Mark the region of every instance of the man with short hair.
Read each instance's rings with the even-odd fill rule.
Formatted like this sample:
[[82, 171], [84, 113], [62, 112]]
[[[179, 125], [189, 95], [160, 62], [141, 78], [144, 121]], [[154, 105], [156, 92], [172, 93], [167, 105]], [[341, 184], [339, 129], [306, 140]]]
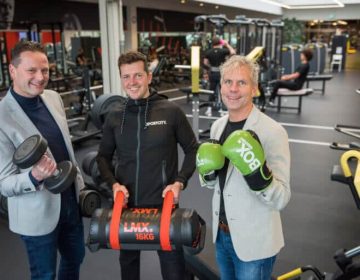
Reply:
[[215, 121], [211, 128], [211, 140], [200, 145], [197, 154], [197, 165], [202, 186], [206, 186], [214, 189], [212, 204], [213, 217], [213, 240], [216, 245], [216, 257], [220, 271], [221, 279], [228, 280], [232, 279], [243, 280], [270, 280], [274, 263], [277, 255], [284, 244], [280, 215], [280, 211], [286, 206], [290, 198], [290, 157], [287, 133], [281, 125], [261, 112], [254, 105], [252, 100], [257, 91], [258, 81], [258, 67], [255, 63], [243, 56], [234, 55], [221, 66], [221, 94], [222, 100], [227, 107], [229, 114]]
[[[166, 97], [150, 90], [149, 85], [151, 83], [152, 75], [148, 68], [146, 56], [138, 52], [131, 51], [120, 56], [118, 60], [118, 64], [122, 86], [127, 95], [126, 105], [121, 110], [110, 112], [107, 116], [103, 128], [103, 136], [99, 149], [97, 159], [98, 167], [102, 177], [112, 189], [115, 197], [117, 192], [123, 192], [129, 207], [161, 208], [166, 193], [170, 191], [174, 193], [175, 204], [179, 201], [180, 193], [186, 186], [195, 169], [195, 158], [197, 147], [197, 141], [190, 125], [184, 113], [177, 105], [168, 101]], [[185, 273], [184, 255], [182, 251], [158, 251], [163, 279], [176, 280], [183, 280]], [[120, 250], [121, 279], [140, 280], [140, 250]], [[185, 155], [180, 171], [178, 167], [178, 144], [180, 145]], [[117, 161], [114, 172], [112, 165], [113, 154], [116, 153]]]
[[[0, 103], [0, 143], [1, 147], [0, 170], [0, 190], [2, 195], [8, 198], [9, 226], [10, 230], [20, 235], [25, 244], [31, 271], [31, 279], [56, 279], [57, 253], [61, 256], [58, 274], [58, 280], [79, 279], [80, 267], [85, 254], [83, 225], [78, 202], [79, 190], [85, 186], [75, 159], [63, 104], [60, 95], [56, 92], [45, 89], [49, 79], [49, 63], [43, 46], [36, 42], [26, 41], [18, 42], [12, 52], [12, 58], [9, 68], [11, 78], [13, 83], [7, 94]], [[13, 163], [13, 156], [17, 147], [23, 143], [26, 138], [38, 134], [47, 140], [48, 146], [47, 151], [36, 164], [26, 169], [21, 169]], [[74, 183], [60, 194], [55, 194], [47, 190], [44, 181], [55, 173], [58, 162], [69, 160], [77, 167], [77, 175]]]

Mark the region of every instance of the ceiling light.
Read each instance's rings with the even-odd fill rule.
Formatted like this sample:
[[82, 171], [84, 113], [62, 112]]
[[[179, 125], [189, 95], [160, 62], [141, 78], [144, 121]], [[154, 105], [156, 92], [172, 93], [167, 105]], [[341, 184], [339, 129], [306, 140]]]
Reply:
[[201, 1], [199, 4], [200, 7], [203, 7], [204, 5], [203, 1], [202, 3]]
[[217, 5], [216, 4], [215, 9], [219, 9], [219, 6]]
[[339, 8], [342, 6], [336, 5], [293, 5], [295, 6], [290, 6], [289, 9], [313, 9], [330, 8]]
[[344, 5], [341, 1], [337, 0], [332, 0], [340, 6], [338, 7], [344, 7]]
[[334, 4], [324, 5], [287, 5], [283, 3], [282, 4], [283, 0], [262, 0], [260, 1], [265, 2], [274, 5], [279, 6], [283, 8], [290, 9], [304, 9], [323, 8], [335, 8], [344, 7], [344, 4], [339, 0], [331, 0], [335, 2]]
[[187, 2], [185, 0], [181, 0], [180, 2], [181, 4], [185, 4]]
[[286, 5], [276, 1], [272, 0], [262, 0], [260, 1], [264, 2], [278, 6], [285, 8], [290, 9], [290, 6]]
[[341, 25], [347, 25], [348, 23], [346, 21], [338, 20], [337, 23]]

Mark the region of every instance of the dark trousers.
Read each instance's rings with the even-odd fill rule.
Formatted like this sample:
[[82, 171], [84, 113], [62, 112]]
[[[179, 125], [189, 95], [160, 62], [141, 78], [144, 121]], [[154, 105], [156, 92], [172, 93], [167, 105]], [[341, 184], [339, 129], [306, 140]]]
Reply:
[[27, 236], [21, 235], [21, 239], [24, 241], [28, 256], [32, 280], [50, 280], [55, 279], [56, 275], [57, 255], [58, 250], [61, 256], [58, 274], [58, 280], [79, 280], [80, 266], [85, 255], [84, 236], [84, 232], [82, 220], [79, 212], [79, 208], [74, 195], [69, 196], [62, 205], [59, 222], [55, 229], [51, 233], [41, 236]]
[[218, 92], [217, 91], [220, 85], [220, 72], [218, 71], [210, 71], [209, 79], [210, 85], [210, 90], [214, 91], [214, 93], [213, 95], [209, 97], [209, 101], [217, 101], [217, 96]]
[[[183, 251], [157, 251], [159, 257], [161, 269], [162, 278], [165, 280], [185, 280], [185, 262], [183, 254]], [[121, 250], [120, 253], [121, 278], [121, 279], [132, 280], [140, 280], [140, 255], [141, 251], [131, 250]]]
[[286, 81], [278, 80], [272, 84], [273, 87], [272, 92], [270, 98], [270, 100], [274, 100], [277, 95], [278, 89], [281, 88], [285, 88], [291, 90], [297, 90], [301, 89], [302, 86], [300, 86], [294, 82], [292, 81]]

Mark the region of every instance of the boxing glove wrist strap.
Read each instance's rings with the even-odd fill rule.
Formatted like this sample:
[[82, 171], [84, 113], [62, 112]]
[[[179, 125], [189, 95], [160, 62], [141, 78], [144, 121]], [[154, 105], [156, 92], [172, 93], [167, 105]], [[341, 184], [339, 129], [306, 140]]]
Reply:
[[213, 171], [213, 172], [203, 175], [203, 179], [206, 181], [211, 181], [215, 180], [218, 175], [218, 172], [217, 171]]
[[272, 174], [272, 173], [267, 166], [266, 161], [264, 163], [259, 169], [252, 173], [248, 175], [244, 176], [244, 177], [250, 188], [254, 191], [259, 191], [263, 190], [270, 185], [273, 179]]

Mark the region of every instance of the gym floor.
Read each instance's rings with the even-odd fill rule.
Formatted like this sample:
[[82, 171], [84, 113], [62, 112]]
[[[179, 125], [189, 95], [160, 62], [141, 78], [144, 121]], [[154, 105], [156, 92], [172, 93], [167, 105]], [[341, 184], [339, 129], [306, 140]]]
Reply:
[[[334, 130], [335, 124], [343, 124], [359, 126], [360, 114], [358, 107], [360, 96], [354, 92], [359, 86], [360, 70], [349, 70], [345, 72], [333, 72], [333, 79], [327, 82], [325, 94], [315, 93], [303, 98], [303, 108], [300, 115], [293, 110], [285, 110], [279, 113], [272, 109], [266, 110], [266, 114], [283, 124], [289, 135], [291, 154], [291, 181], [292, 199], [282, 213], [283, 230], [286, 244], [278, 256], [274, 271], [274, 277], [297, 267], [311, 264], [326, 272], [333, 272], [337, 269], [332, 255], [340, 248], [350, 249], [360, 245], [360, 214], [355, 205], [348, 186], [329, 180], [333, 165], [339, 164], [339, 159], [343, 151], [330, 149], [329, 146], [332, 142], [347, 143], [360, 140]], [[8, 230], [7, 223], [0, 219], [0, 264], [1, 280], [29, 279], [29, 272], [26, 254], [21, 240]], [[181, 208], [195, 208], [207, 223], [207, 234], [205, 248], [199, 255], [200, 259], [217, 272], [214, 254], [214, 247], [211, 241], [211, 201], [212, 191], [199, 187], [197, 172], [190, 181], [189, 186], [182, 194]], [[101, 250], [93, 254], [87, 250], [86, 256], [81, 269], [81, 279], [120, 279], [118, 259], [118, 252], [109, 250]], [[155, 252], [142, 252], [142, 279], [161, 279], [158, 259]], [[187, 104], [185, 96], [178, 91], [165, 93], [182, 107], [187, 114], [191, 114], [191, 103]], [[75, 148], [80, 163], [83, 156], [92, 150], [96, 150], [98, 141], [92, 140]], [[206, 129], [217, 116], [204, 117], [204, 107], [200, 113], [199, 128]], [[297, 102], [297, 98], [289, 98], [285, 100], [287, 106]], [[84, 219], [86, 237], [88, 233], [89, 219]], [[311, 82], [310, 87], [317, 88], [321, 87], [320, 82]]]

